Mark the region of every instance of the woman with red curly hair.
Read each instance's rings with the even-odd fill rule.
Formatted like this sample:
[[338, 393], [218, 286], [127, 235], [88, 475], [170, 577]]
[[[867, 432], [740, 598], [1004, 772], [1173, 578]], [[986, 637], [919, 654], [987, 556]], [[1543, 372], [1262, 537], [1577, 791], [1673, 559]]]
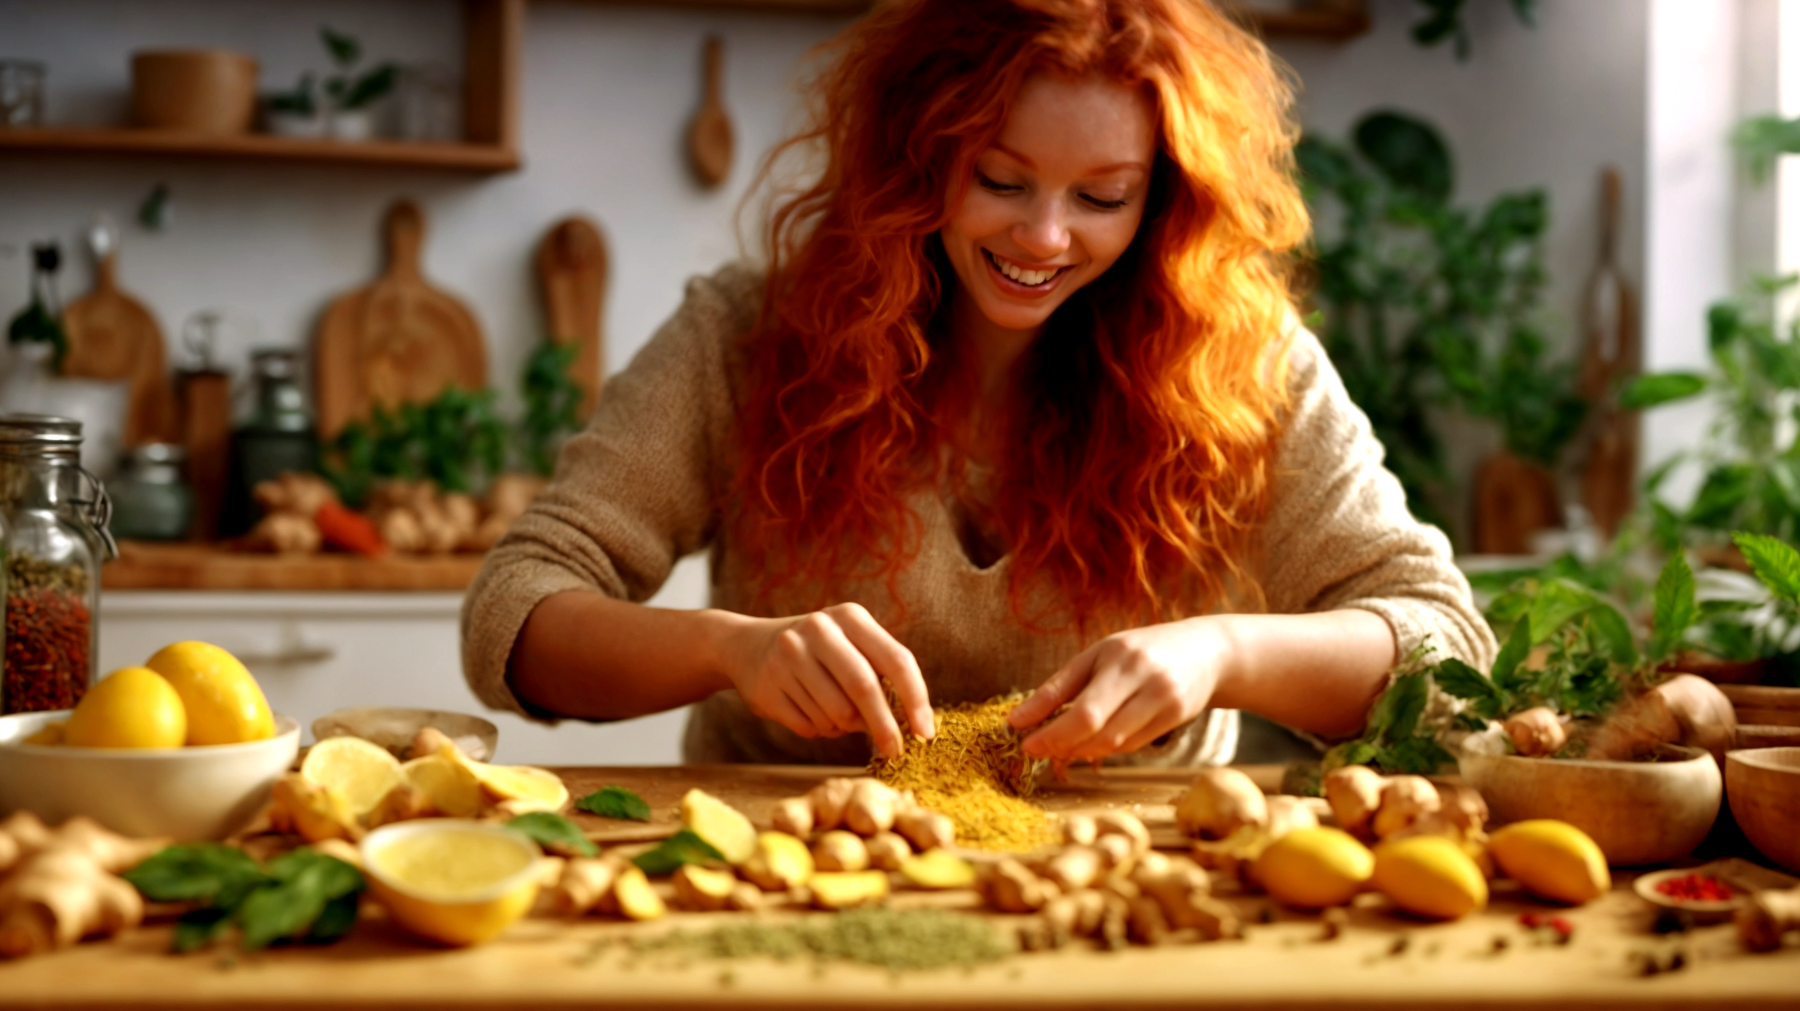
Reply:
[[[464, 609], [465, 674], [483, 701], [542, 718], [620, 719], [697, 703], [684, 744], [688, 760], [855, 764], [933, 732], [931, 707], [1030, 691], [1011, 714], [1028, 754], [1053, 760], [1230, 761], [1240, 708], [1322, 737], [1355, 734], [1397, 660], [1423, 644], [1482, 665], [1494, 646], [1439, 533], [1414, 521], [1374, 439], [1313, 337], [1298, 326], [1283, 262], [1309, 232], [1292, 157], [1291, 91], [1265, 47], [1200, 0], [893, 0], [851, 27], [818, 87], [814, 127], [791, 144], [822, 154], [815, 182], [774, 209], [765, 267], [732, 266], [690, 285], [684, 305], [608, 389], [589, 428], [566, 444], [555, 479], [491, 555]], [[711, 550], [712, 608], [691, 612], [642, 607], [682, 555]]]

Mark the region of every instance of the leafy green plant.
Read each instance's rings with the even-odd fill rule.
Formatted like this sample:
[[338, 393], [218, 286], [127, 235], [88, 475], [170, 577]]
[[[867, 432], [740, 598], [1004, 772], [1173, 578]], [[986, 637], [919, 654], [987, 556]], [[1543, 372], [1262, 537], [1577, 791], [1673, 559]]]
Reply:
[[563, 440], [582, 426], [581, 407], [585, 392], [569, 373], [578, 350], [576, 343], [560, 344], [547, 338], [537, 346], [527, 360], [521, 379], [521, 391], [525, 409], [519, 426], [520, 448], [526, 465], [539, 475], [548, 476], [553, 472], [557, 453]]
[[272, 111], [310, 117], [318, 111], [315, 75], [309, 71], [303, 74], [293, 89], [286, 92], [277, 92], [269, 95], [267, 101], [268, 108]]
[[338, 109], [346, 111], [366, 108], [392, 91], [398, 82], [398, 67], [389, 61], [357, 74], [356, 68], [361, 59], [362, 49], [360, 42], [352, 36], [335, 31], [326, 25], [320, 28], [321, 38], [339, 73], [324, 79], [324, 91]]
[[[1428, 10], [1424, 19], [1416, 23], [1412, 30], [1412, 38], [1422, 46], [1430, 47], [1452, 40], [1458, 61], [1469, 59], [1472, 48], [1464, 13], [1470, 0], [1416, 0]], [[1519, 20], [1528, 26], [1535, 26], [1535, 0], [1510, 0], [1510, 4]]]
[[1780, 155], [1787, 154], [1800, 154], [1800, 118], [1784, 119], [1775, 114], [1749, 118], [1734, 131], [1733, 144], [1747, 160], [1752, 176], [1759, 182], [1767, 179]]
[[330, 443], [322, 469], [346, 502], [360, 505], [381, 479], [431, 480], [447, 491], [474, 492], [502, 470], [507, 458], [508, 428], [494, 410], [494, 390], [470, 392], [451, 386], [427, 404], [406, 404], [391, 410], [376, 404], [367, 422], [349, 422]]
[[1449, 404], [1497, 424], [1510, 451], [1542, 465], [1551, 466], [1580, 426], [1586, 407], [1575, 391], [1574, 366], [1546, 362], [1546, 341], [1536, 325], [1545, 275], [1540, 244], [1548, 225], [1547, 197], [1537, 190], [1502, 195], [1480, 211], [1453, 207], [1454, 167], [1448, 147], [1433, 126], [1399, 112], [1375, 112], [1356, 124], [1350, 149], [1311, 135], [1296, 150], [1309, 198], [1333, 232], [1313, 249], [1314, 301], [1322, 321], [1320, 336], [1352, 397], [1367, 414], [1387, 453], [1387, 464], [1401, 480], [1416, 515], [1443, 524], [1431, 502], [1448, 477], [1444, 448], [1430, 417], [1432, 409]]
[[1641, 376], [1622, 389], [1620, 401], [1628, 409], [1645, 409], [1711, 394], [1719, 413], [1703, 447], [1693, 457], [1704, 467], [1704, 476], [1691, 504], [1681, 511], [1654, 497], [1663, 476], [1690, 456], [1679, 453], [1658, 468], [1649, 484], [1662, 540], [1671, 551], [1692, 534], [1717, 542], [1733, 529], [1794, 541], [1800, 534], [1800, 440], [1796, 439], [1791, 421], [1800, 415], [1793, 398], [1800, 393], [1800, 319], [1776, 322], [1775, 300], [1784, 291], [1800, 283], [1800, 276], [1760, 282], [1752, 299], [1715, 302], [1708, 313], [1708, 346], [1713, 368], [1708, 374], [1673, 372]]

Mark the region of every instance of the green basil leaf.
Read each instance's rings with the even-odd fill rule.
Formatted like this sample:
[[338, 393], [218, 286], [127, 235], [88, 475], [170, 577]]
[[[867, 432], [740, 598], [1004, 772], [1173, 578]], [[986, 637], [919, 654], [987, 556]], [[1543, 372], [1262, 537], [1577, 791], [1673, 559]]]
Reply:
[[1483, 719], [1501, 719], [1506, 713], [1507, 697], [1487, 678], [1459, 659], [1449, 658], [1438, 665], [1432, 672], [1433, 681], [1446, 693], [1471, 702], [1470, 711]]
[[627, 789], [614, 785], [609, 785], [596, 792], [578, 799], [574, 804], [578, 810], [608, 818], [646, 822], [650, 820], [652, 814], [650, 806], [642, 797]]
[[1735, 532], [1732, 539], [1748, 561], [1756, 577], [1777, 597], [1791, 603], [1800, 603], [1800, 551], [1776, 538], [1756, 533]]
[[251, 891], [269, 880], [252, 858], [236, 848], [219, 844], [171, 845], [121, 875], [148, 900], [159, 902], [180, 902], [197, 901], [228, 908], [235, 906]]
[[307, 943], [332, 943], [346, 935], [355, 927], [360, 911], [360, 895], [354, 892], [338, 896], [328, 901], [305, 937]]
[[1704, 391], [1706, 384], [1705, 377], [1695, 373], [1671, 372], [1638, 376], [1627, 383], [1619, 393], [1619, 405], [1626, 410], [1643, 410], [1690, 398]]
[[1529, 614], [1530, 638], [1533, 645], [1541, 644], [1598, 603], [1597, 598], [1585, 588], [1560, 580], [1549, 580], [1542, 585], [1533, 601]]
[[633, 862], [649, 876], [667, 876], [684, 864], [715, 864], [724, 862], [724, 857], [719, 851], [694, 832], [684, 828], [654, 848], [633, 858]]
[[1514, 627], [1511, 633], [1500, 648], [1491, 671], [1491, 681], [1503, 692], [1512, 693], [1520, 684], [1517, 674], [1522, 663], [1526, 660], [1531, 648], [1531, 630], [1529, 621], [1519, 621]]
[[1684, 634], [1698, 617], [1695, 582], [1692, 571], [1682, 553], [1676, 551], [1665, 565], [1658, 579], [1654, 593], [1654, 628], [1651, 643], [1651, 660], [1665, 659], [1673, 652]]
[[559, 814], [548, 812], [530, 812], [508, 820], [507, 826], [528, 836], [545, 849], [559, 854], [592, 857], [598, 854], [598, 849], [573, 822]]
[[[309, 933], [331, 903], [359, 893], [365, 884], [362, 875], [352, 865], [308, 849], [300, 849], [269, 861], [267, 870], [275, 882], [250, 894], [237, 909], [243, 948], [255, 950], [282, 939], [301, 939]], [[337, 929], [336, 918], [343, 915], [341, 907], [327, 927]]]
[[185, 913], [179, 918], [173, 932], [172, 951], [184, 954], [215, 943], [232, 924], [232, 910], [218, 907], [207, 907]]

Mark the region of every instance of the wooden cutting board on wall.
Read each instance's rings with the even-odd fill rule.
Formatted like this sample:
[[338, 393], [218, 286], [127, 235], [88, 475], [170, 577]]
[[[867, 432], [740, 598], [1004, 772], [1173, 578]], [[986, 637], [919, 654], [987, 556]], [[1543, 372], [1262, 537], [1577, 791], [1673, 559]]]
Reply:
[[129, 380], [129, 394], [122, 435], [125, 446], [175, 439], [175, 413], [162, 332], [153, 314], [143, 304], [122, 291], [116, 280], [116, 251], [97, 261], [94, 289], [65, 307], [64, 322], [68, 348], [61, 371], [64, 376], [105, 380]]
[[586, 218], [576, 216], [562, 220], [547, 233], [538, 248], [536, 262], [550, 335], [558, 344], [577, 344], [577, 353], [570, 367], [571, 375], [584, 391], [582, 417], [592, 415], [604, 374], [601, 316], [610, 265], [605, 243], [597, 227]]
[[388, 407], [429, 401], [451, 385], [477, 391], [488, 384], [485, 346], [475, 317], [460, 300], [428, 284], [420, 267], [426, 222], [422, 210], [412, 200], [400, 200], [389, 209], [384, 225], [389, 260], [386, 272], [371, 285], [335, 300], [326, 312], [318, 332], [316, 347], [316, 400], [321, 437], [331, 439], [350, 421], [367, 419], [373, 405]]

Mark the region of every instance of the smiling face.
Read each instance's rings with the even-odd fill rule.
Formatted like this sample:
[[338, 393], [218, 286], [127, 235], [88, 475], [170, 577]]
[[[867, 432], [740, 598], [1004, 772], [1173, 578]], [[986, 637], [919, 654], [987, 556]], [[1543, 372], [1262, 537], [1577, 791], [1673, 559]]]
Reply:
[[1075, 79], [1040, 73], [1026, 78], [997, 142], [977, 156], [965, 196], [939, 234], [957, 276], [957, 316], [968, 319], [972, 307], [993, 330], [1034, 337], [1057, 307], [1112, 266], [1129, 246], [1142, 220], [1155, 152], [1155, 115], [1143, 92], [1096, 77]]

